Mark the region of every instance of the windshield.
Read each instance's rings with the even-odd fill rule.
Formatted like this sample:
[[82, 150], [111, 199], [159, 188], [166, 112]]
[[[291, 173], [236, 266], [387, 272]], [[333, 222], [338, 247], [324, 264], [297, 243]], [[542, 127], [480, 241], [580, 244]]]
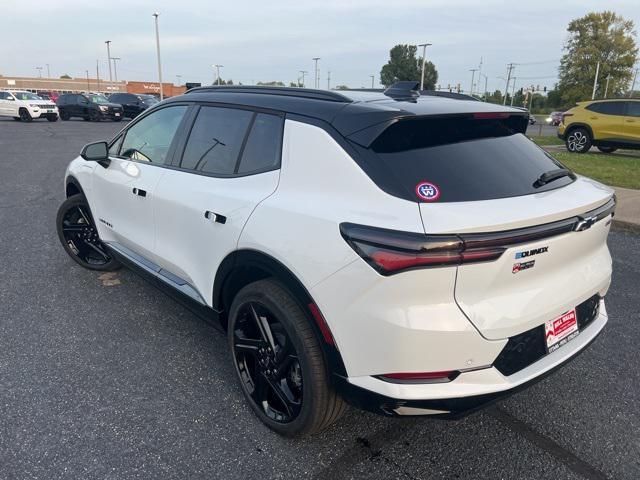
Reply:
[[399, 121], [385, 130], [374, 142], [371, 148], [386, 170], [409, 192], [414, 192], [419, 185], [426, 183], [437, 185], [440, 192], [438, 202], [454, 202], [486, 200], [526, 195], [558, 188], [570, 184], [574, 179], [570, 176], [555, 177], [551, 180], [537, 181], [545, 174], [565, 167], [523, 135], [522, 115], [500, 118], [484, 118], [479, 114], [475, 116], [455, 116]]
[[14, 96], [18, 100], [43, 100], [42, 98], [37, 95], [30, 92], [12, 92]]
[[104, 96], [98, 95], [89, 95], [88, 97], [91, 102], [93, 103], [100, 104], [105, 104], [110, 102]]
[[151, 95], [140, 95], [138, 98], [144, 103], [150, 106], [160, 102], [153, 96]]

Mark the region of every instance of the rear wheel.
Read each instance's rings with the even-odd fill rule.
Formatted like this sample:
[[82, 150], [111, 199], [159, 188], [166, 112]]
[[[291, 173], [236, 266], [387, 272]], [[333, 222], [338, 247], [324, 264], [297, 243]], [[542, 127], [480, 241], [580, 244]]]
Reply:
[[21, 121], [26, 122], [30, 122], [32, 121], [32, 117], [29, 112], [26, 108], [21, 108], [19, 111], [19, 116]]
[[280, 434], [291, 437], [309, 435], [326, 428], [338, 419], [346, 409], [346, 404], [330, 387], [321, 349], [307, 317], [289, 292], [272, 278], [246, 285], [235, 297], [230, 310], [228, 329], [228, 335], [233, 363], [246, 399], [257, 416], [269, 427]]
[[114, 270], [120, 267], [120, 263], [112, 257], [104, 245], [100, 240], [88, 205], [84, 196], [79, 193], [66, 199], [59, 208], [57, 215], [57, 232], [60, 240], [65, 250], [74, 261], [86, 268], [96, 270], [107, 271]]
[[575, 153], [585, 153], [591, 148], [592, 142], [589, 133], [586, 129], [580, 127], [574, 129], [570, 131], [566, 138], [565, 144], [568, 151]]
[[612, 153], [616, 151], [617, 149], [616, 147], [604, 146], [598, 146], [597, 149], [604, 153]]

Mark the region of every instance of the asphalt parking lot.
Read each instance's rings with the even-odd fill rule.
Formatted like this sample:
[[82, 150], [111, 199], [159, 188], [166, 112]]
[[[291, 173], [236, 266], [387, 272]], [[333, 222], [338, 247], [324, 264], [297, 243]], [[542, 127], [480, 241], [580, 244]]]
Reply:
[[110, 275], [84, 270], [67, 257], [58, 243], [54, 223], [57, 206], [63, 199], [63, 176], [66, 165], [86, 142], [107, 139], [126, 124], [109, 122], [93, 123], [81, 121], [20, 123], [0, 118], [0, 396], [0, 478], [4, 479], [253, 478], [354, 478], [385, 479], [468, 478], [569, 479], [640, 478], [640, 293], [640, 235], [614, 230], [609, 239], [614, 259], [614, 281], [607, 297], [610, 320], [604, 332], [587, 351], [556, 374], [494, 406], [456, 422], [422, 418], [388, 419], [351, 409], [338, 425], [308, 440], [286, 440], [270, 432], [250, 412], [233, 375], [224, 336], [126, 269]]

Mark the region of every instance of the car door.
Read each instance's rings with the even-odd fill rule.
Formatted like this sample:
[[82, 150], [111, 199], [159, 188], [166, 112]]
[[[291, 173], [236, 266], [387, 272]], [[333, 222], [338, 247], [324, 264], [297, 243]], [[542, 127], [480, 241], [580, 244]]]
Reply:
[[624, 126], [624, 135], [626, 140], [635, 143], [640, 144], [640, 101], [629, 101], [627, 104], [627, 108]]
[[1, 92], [0, 90], [0, 115], [4, 116], [8, 116], [10, 114], [8, 106], [9, 101], [7, 99], [8, 93], [6, 92]]
[[623, 131], [625, 108], [625, 102], [621, 101], [606, 101], [594, 103], [586, 108], [590, 110], [589, 121], [596, 140], [608, 140], [612, 141], [619, 140], [623, 137]]
[[175, 148], [174, 143], [188, 108], [187, 104], [165, 106], [129, 126], [125, 132], [112, 143], [110, 150], [110, 163], [106, 166], [97, 166], [93, 178], [93, 197], [100, 234], [103, 241], [125, 247], [148, 260], [154, 261], [154, 232], [153, 209], [154, 193], [159, 181], [167, 170], [163, 167], [170, 163]]
[[185, 283], [189, 284], [206, 303], [210, 304], [215, 274], [225, 256], [236, 249], [240, 233], [256, 206], [275, 191], [278, 184], [283, 125], [283, 117], [275, 114], [204, 105], [200, 107], [184, 147], [179, 147], [180, 155], [176, 155], [176, 169], [167, 170], [157, 186], [154, 206], [156, 222], [156, 251], [159, 265]]

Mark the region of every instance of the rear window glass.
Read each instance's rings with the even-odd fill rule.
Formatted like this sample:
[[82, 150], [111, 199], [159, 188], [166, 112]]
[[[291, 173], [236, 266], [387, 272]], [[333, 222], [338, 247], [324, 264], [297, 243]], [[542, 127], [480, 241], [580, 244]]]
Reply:
[[594, 103], [585, 107], [588, 110], [607, 115], [624, 115], [625, 106], [625, 102], [604, 102], [600, 103]]
[[440, 191], [436, 202], [457, 202], [487, 200], [532, 194], [565, 186], [573, 181], [571, 177], [563, 177], [536, 188], [534, 184], [541, 174], [564, 167], [522, 134], [526, 126], [526, 118], [514, 115], [503, 118], [477, 118], [468, 115], [424, 119], [401, 120], [387, 128], [374, 142], [371, 148], [385, 168], [408, 194], [408, 198], [419, 200], [414, 192], [417, 186], [425, 182], [436, 185]]

